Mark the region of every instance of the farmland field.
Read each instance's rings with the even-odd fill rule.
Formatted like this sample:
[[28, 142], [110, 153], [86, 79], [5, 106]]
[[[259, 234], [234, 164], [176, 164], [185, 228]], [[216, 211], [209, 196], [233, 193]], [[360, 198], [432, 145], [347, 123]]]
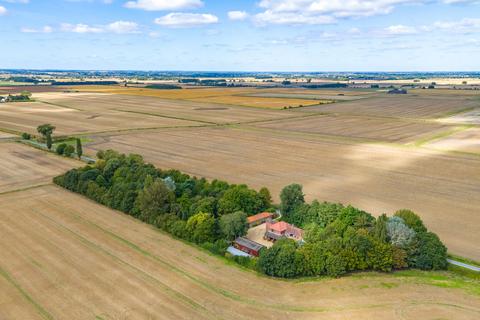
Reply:
[[53, 177], [73, 167], [81, 165], [81, 163], [71, 159], [66, 159], [58, 158], [53, 155], [32, 148], [18, 143], [6, 142], [0, 142], [0, 161], [1, 165], [0, 176], [0, 193], [2, 193], [14, 190], [50, 182]]
[[199, 123], [185, 120], [141, 114], [142, 115], [112, 110], [98, 109], [93, 111], [76, 110], [72, 108], [38, 102], [26, 102], [22, 103], [5, 103], [0, 106], [0, 128], [21, 132], [25, 132], [36, 134], [36, 129], [39, 124], [48, 123], [54, 124], [57, 128], [56, 133], [60, 135], [75, 134], [79, 134], [89, 132], [97, 132], [121, 130], [139, 128], [152, 128], [202, 125]]
[[311, 133], [353, 138], [376, 141], [385, 141], [399, 143], [405, 143], [441, 132], [448, 130], [452, 126], [438, 123], [429, 123], [400, 119], [367, 117], [363, 116], [335, 115], [323, 115], [294, 119], [288, 119], [255, 124], [256, 127], [298, 132]]
[[302, 99], [266, 97], [245, 96], [250, 93], [258, 92], [260, 90], [253, 88], [201, 88], [179, 89], [166, 90], [141, 88], [115, 87], [111, 86], [107, 87], [103, 86], [97, 87], [83, 86], [78, 87], [72, 87], [76, 90], [83, 92], [91, 92], [117, 94], [139, 96], [155, 97], [165, 99], [187, 100], [189, 101], [242, 106], [278, 109], [281, 109], [286, 106], [313, 105], [318, 104], [323, 101], [316, 101], [309, 99]]
[[92, 202], [80, 196], [53, 186], [45, 186], [0, 196], [0, 231], [5, 240], [0, 243], [0, 316], [7, 319], [205, 319], [281, 319], [287, 316], [302, 319], [386, 319], [400, 316], [404, 319], [437, 319], [441, 318], [474, 319], [480, 315], [480, 303], [477, 282], [463, 279], [446, 272], [429, 273], [409, 271], [392, 274], [365, 273], [339, 279], [326, 279], [314, 281], [282, 281], [262, 277], [235, 267], [216, 257], [164, 234], [127, 216]]
[[442, 150], [453, 151], [457, 151], [473, 153], [480, 154], [480, 128], [469, 128], [471, 129], [461, 131], [441, 139], [433, 141], [426, 146]]
[[101, 136], [94, 138], [97, 142], [87, 150], [93, 155], [97, 150], [110, 148], [125, 152], [133, 152], [141, 154], [149, 161], [162, 168], [175, 168], [199, 176], [224, 179], [233, 183], [246, 183], [258, 189], [263, 186], [268, 187], [274, 195], [278, 195], [282, 187], [294, 182], [301, 183], [308, 198], [349, 203], [375, 214], [388, 213], [407, 207], [419, 213], [431, 230], [437, 232], [452, 252], [475, 259], [480, 259], [480, 234], [476, 232], [480, 217], [471, 214], [480, 207], [480, 200], [477, 196], [480, 192], [480, 159], [476, 157], [443, 154], [439, 152], [409, 147], [393, 147], [375, 144], [362, 144], [340, 141], [336, 139], [249, 127], [233, 128], [201, 128], [162, 130], [155, 132]]
[[444, 96], [439, 97], [404, 95], [406, 96], [390, 95], [385, 95], [366, 99], [362, 99], [354, 101], [348, 101], [336, 104], [325, 105], [302, 108], [301, 111], [310, 112], [321, 112], [343, 114], [362, 115], [386, 117], [425, 119], [430, 118], [442, 117], [450, 114], [472, 109], [476, 107], [480, 107], [480, 100], [461, 96], [450, 97]]

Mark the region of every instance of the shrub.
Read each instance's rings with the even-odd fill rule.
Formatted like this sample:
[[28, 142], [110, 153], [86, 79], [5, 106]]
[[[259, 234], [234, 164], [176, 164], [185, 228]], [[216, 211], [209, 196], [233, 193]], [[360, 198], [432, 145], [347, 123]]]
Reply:
[[67, 157], [71, 157], [71, 156], [74, 152], [75, 150], [73, 146], [71, 145], [67, 145], [64, 150], [63, 154]]
[[22, 139], [26, 140], [30, 140], [31, 139], [31, 135], [28, 133], [24, 133], [26, 132], [22, 133], [22, 136], [21, 134]]
[[56, 153], [60, 155], [63, 155], [65, 151], [65, 148], [68, 146], [66, 145], [68, 144], [63, 143], [59, 144], [56, 148]]

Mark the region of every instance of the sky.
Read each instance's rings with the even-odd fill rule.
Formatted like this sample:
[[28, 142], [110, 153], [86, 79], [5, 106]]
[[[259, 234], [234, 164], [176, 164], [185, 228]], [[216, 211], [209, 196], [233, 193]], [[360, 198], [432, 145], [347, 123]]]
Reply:
[[480, 71], [480, 0], [196, 0], [0, 0], [0, 68], [33, 69], [130, 70], [236, 71], [298, 71], [303, 72], [326, 71]]

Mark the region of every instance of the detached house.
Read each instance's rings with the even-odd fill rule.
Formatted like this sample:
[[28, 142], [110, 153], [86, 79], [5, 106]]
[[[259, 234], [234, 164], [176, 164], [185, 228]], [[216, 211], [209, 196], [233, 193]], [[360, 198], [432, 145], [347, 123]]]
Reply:
[[287, 238], [292, 239], [298, 241], [303, 241], [303, 230], [290, 224], [283, 221], [275, 222], [271, 220], [267, 220], [266, 225], [266, 230], [264, 238], [271, 241], [275, 241], [282, 238]]

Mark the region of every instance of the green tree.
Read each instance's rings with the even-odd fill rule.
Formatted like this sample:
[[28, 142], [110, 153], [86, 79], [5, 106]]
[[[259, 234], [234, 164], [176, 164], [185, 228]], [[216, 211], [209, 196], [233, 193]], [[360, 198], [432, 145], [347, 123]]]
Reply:
[[447, 265], [447, 249], [440, 240], [438, 236], [434, 233], [430, 232], [417, 233], [418, 241], [418, 250], [415, 257], [415, 267], [425, 270], [437, 270], [446, 269]]
[[49, 150], [51, 150], [52, 146], [52, 137], [50, 133], [49, 132], [46, 136], [46, 145]]
[[[75, 151], [73, 146], [71, 145], [66, 145], [65, 149], [64, 147], [64, 151], [63, 153], [66, 157], [70, 157], [74, 152]], [[47, 146], [48, 144], [48, 138], [47, 140]]]
[[51, 135], [56, 128], [56, 127], [50, 124], [44, 124], [37, 127], [37, 132], [38, 132], [45, 138], [48, 136], [46, 135]]
[[395, 212], [394, 216], [397, 216], [403, 219], [404, 223], [415, 231], [418, 232], [426, 232], [427, 230], [423, 223], [423, 222], [419, 216], [412, 211], [407, 209], [402, 209]]
[[186, 230], [191, 240], [197, 243], [212, 242], [215, 240], [215, 219], [211, 214], [207, 213], [199, 213], [190, 217], [187, 221]]
[[258, 194], [254, 190], [250, 189], [245, 185], [236, 185], [227, 190], [220, 199], [218, 205], [218, 211], [219, 215], [241, 211], [245, 212], [249, 214], [254, 214], [258, 212], [263, 209], [263, 203]]
[[266, 209], [270, 208], [272, 204], [272, 199], [270, 191], [266, 187], [262, 187], [259, 191], [259, 196], [263, 203], [263, 207]]
[[56, 150], [55, 150], [57, 154], [62, 155], [64, 154], [64, 151], [67, 145], [64, 143], [59, 144], [56, 148]]
[[289, 222], [292, 215], [296, 208], [305, 203], [303, 191], [303, 187], [298, 184], [292, 184], [283, 188], [280, 195], [281, 203], [281, 210], [285, 220]]
[[227, 240], [232, 240], [240, 236], [244, 236], [247, 232], [248, 228], [247, 219], [247, 214], [241, 211], [234, 212], [236, 213], [226, 214], [221, 216], [219, 222], [220, 231], [224, 235]]
[[262, 250], [258, 262], [259, 269], [264, 273], [271, 276], [287, 278], [295, 277], [300, 273], [299, 266], [300, 264], [299, 257], [301, 257], [301, 252], [297, 253], [297, 246], [294, 240], [287, 239], [280, 239], [271, 248]]
[[374, 236], [379, 240], [383, 242], [386, 242], [388, 236], [386, 223], [387, 225], [388, 218], [385, 214], [381, 214], [377, 219], [375, 223], [374, 232]]
[[76, 152], [79, 159], [82, 157], [83, 153], [82, 144], [80, 139], [78, 137], [76, 140]]
[[153, 183], [148, 186], [144, 187], [144, 190], [140, 191], [135, 202], [135, 206], [140, 214], [139, 218], [144, 221], [150, 222], [155, 220], [158, 215], [164, 214], [169, 212], [171, 204], [174, 200], [174, 196], [173, 192], [169, 190], [161, 179], [156, 179]]

